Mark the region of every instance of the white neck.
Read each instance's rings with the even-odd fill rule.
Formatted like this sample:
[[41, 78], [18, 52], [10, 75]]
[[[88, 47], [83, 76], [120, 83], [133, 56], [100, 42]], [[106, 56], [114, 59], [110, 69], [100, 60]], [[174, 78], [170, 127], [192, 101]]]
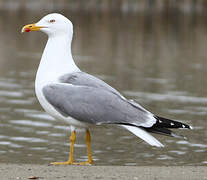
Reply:
[[60, 36], [50, 36], [48, 40], [41, 59], [39, 67], [37, 72], [35, 84], [43, 85], [43, 84], [51, 82], [56, 82], [60, 76], [69, 73], [81, 71], [79, 69], [74, 62], [71, 52], [71, 43], [72, 39], [68, 36], [62, 35], [58, 35]]

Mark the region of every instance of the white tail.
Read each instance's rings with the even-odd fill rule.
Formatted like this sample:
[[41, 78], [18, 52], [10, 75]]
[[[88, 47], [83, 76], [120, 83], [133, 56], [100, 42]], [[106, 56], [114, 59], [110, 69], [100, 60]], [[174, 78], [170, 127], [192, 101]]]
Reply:
[[161, 143], [155, 138], [144, 130], [140, 128], [132, 126], [124, 125], [120, 125], [125, 128], [134, 134], [148, 143], [153, 146], [159, 147], [163, 147], [165, 146]]

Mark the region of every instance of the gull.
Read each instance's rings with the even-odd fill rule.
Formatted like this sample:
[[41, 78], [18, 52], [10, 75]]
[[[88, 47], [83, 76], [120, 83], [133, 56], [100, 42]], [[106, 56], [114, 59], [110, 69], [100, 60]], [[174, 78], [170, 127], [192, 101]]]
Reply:
[[[64, 162], [52, 162], [53, 165], [89, 165], [93, 163], [91, 148], [91, 138], [89, 129], [102, 125], [116, 125], [124, 128], [153, 146], [160, 147], [165, 146], [149, 133], [156, 133], [176, 137], [180, 137], [167, 128], [186, 128], [191, 129], [191, 126], [180, 122], [157, 116], [147, 110], [133, 100], [129, 100], [122, 95], [115, 89], [103, 81], [87, 73], [81, 71], [74, 62], [71, 51], [71, 46], [73, 35], [73, 25], [71, 21], [63, 15], [57, 13], [53, 13], [45, 16], [38, 22], [34, 24], [30, 24], [26, 25], [22, 28], [22, 32], [41, 31], [48, 35], [48, 40], [40, 61], [36, 76], [35, 85], [35, 92], [40, 104], [48, 114], [57, 119], [67, 122], [71, 129], [69, 159]], [[88, 161], [82, 162], [75, 162], [73, 155], [74, 153], [74, 145], [76, 138], [76, 130], [78, 127], [86, 130], [86, 141], [88, 157]]]

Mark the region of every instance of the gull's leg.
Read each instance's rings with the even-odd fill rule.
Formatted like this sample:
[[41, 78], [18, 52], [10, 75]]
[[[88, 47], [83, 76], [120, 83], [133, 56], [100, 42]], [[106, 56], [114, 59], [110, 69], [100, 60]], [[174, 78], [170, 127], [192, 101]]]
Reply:
[[64, 162], [53, 162], [50, 164], [55, 165], [88, 165], [93, 163], [92, 155], [91, 150], [91, 139], [89, 130], [86, 130], [86, 141], [87, 149], [88, 157], [88, 161], [82, 162], [74, 162], [73, 153], [74, 155], [74, 145], [76, 137], [76, 133], [74, 129], [70, 137], [70, 150], [69, 157], [68, 161]]
[[72, 164], [81, 165], [89, 165], [93, 163], [92, 155], [91, 150], [91, 138], [89, 130], [87, 128], [86, 133], [86, 141], [87, 149], [88, 157], [88, 161], [82, 162], [74, 163]]
[[70, 149], [68, 161], [64, 162], [53, 162], [49, 164], [56, 165], [68, 165], [77, 164], [75, 163], [74, 162], [74, 157], [73, 159], [74, 149], [74, 145], [76, 137], [76, 133], [75, 130], [73, 130], [71, 135], [70, 138]]
[[91, 150], [91, 138], [89, 130], [87, 128], [86, 133], [86, 141], [87, 147], [88, 159], [88, 163], [91, 164], [93, 163], [92, 155]]
[[93, 162], [91, 150], [91, 136], [89, 131], [87, 128], [86, 133], [86, 141], [87, 149], [88, 157], [88, 161], [82, 162], [73, 163], [73, 164], [78, 165], [88, 165], [93, 164]]

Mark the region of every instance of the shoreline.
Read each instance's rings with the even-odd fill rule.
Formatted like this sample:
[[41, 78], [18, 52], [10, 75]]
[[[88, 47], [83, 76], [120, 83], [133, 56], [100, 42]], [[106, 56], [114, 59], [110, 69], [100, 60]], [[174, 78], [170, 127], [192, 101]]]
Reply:
[[75, 180], [90, 179], [113, 180], [118, 179], [129, 180], [136, 180], [140, 179], [145, 180], [155, 180], [166, 179], [171, 180], [178, 179], [195, 180], [207, 180], [207, 166], [60, 166], [25, 164], [0, 164], [0, 173], [1, 179], [5, 180], [10, 179], [18, 179], [20, 180], [32, 178], [35, 179], [51, 180], [55, 179], [62, 180], [71, 179]]

